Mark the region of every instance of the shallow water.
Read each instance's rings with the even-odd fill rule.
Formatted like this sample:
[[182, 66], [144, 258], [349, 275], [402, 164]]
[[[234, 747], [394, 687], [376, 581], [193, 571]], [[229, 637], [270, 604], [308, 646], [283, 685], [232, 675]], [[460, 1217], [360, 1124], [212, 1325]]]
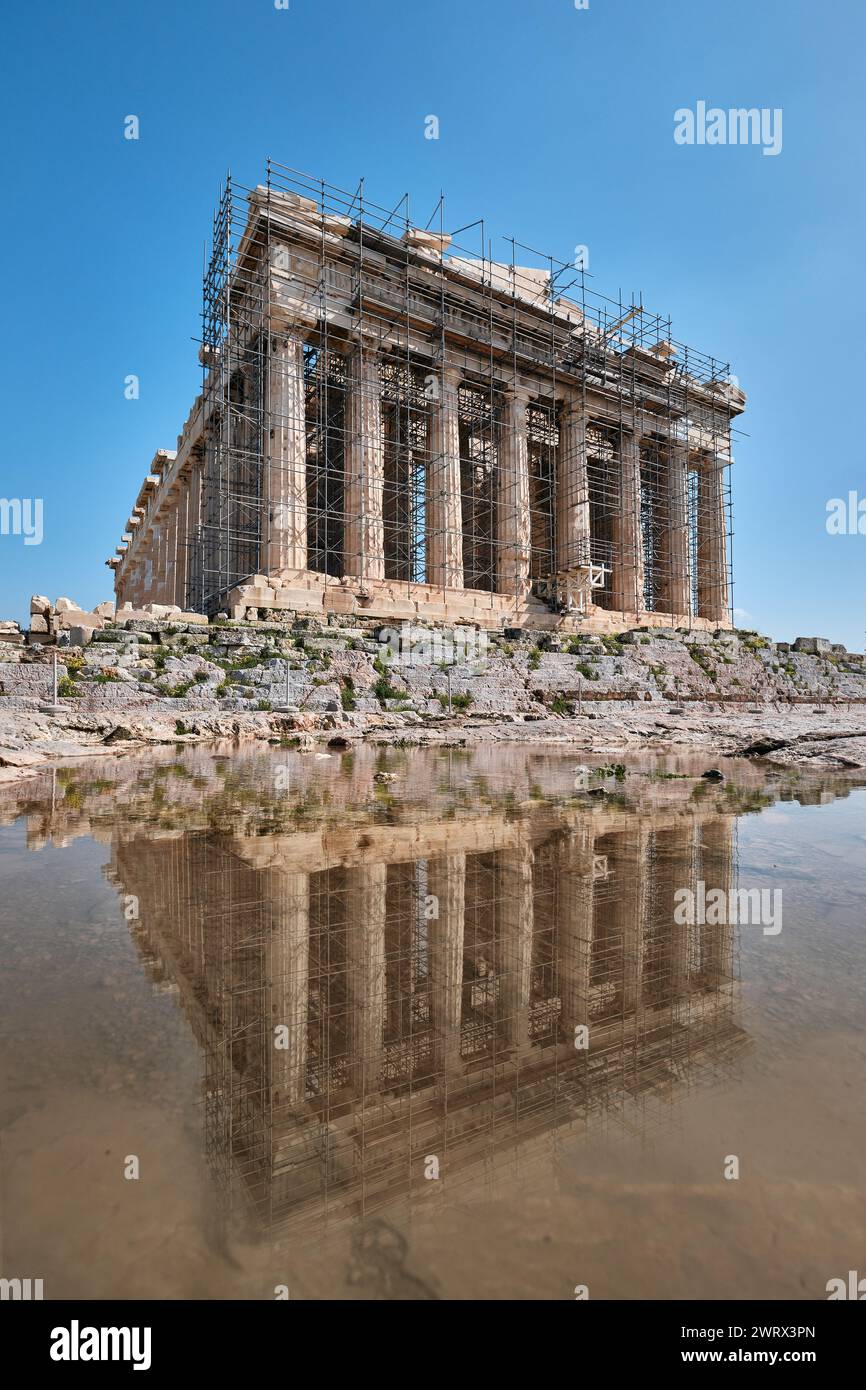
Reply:
[[[631, 762], [619, 773], [560, 749], [492, 746], [469, 752], [363, 748], [321, 756], [288, 750], [166, 749], [61, 768], [0, 798], [0, 1274], [43, 1279], [46, 1297], [264, 1298], [572, 1298], [584, 1286], [592, 1298], [825, 1298], [827, 1281], [862, 1266], [866, 1215], [863, 1187], [866, 975], [862, 883], [866, 841], [866, 794], [849, 775], [816, 776], [729, 762], [723, 783], [700, 778], [706, 764], [681, 757]], [[683, 896], [724, 891], [725, 910], [682, 923]], [[733, 923], [729, 889], [751, 889], [759, 919]]]

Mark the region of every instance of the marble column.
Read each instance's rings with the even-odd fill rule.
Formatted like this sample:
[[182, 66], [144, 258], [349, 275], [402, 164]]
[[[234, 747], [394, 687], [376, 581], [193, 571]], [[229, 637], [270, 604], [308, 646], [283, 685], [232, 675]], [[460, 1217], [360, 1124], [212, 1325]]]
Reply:
[[559, 417], [559, 440], [557, 482], [556, 532], [557, 540], [557, 569], [562, 573], [590, 563], [590, 514], [586, 450], [586, 416], [580, 401], [566, 401]]
[[167, 499], [166, 536], [166, 556], [164, 593], [166, 597], [162, 600], [167, 606], [175, 603], [175, 589], [177, 566], [178, 516], [177, 506], [178, 496], [175, 489]]
[[363, 343], [357, 346], [350, 358], [347, 376], [348, 392], [345, 449], [343, 574], [363, 580], [381, 580], [385, 578], [383, 510], [384, 472], [384, 437], [378, 350], [374, 346]]
[[613, 534], [613, 551], [612, 600], [614, 608], [628, 613], [640, 613], [644, 607], [644, 555], [641, 517], [640, 438], [638, 434], [623, 432], [621, 436], [619, 509], [614, 521]]
[[533, 850], [529, 841], [521, 838], [516, 846], [499, 853], [496, 921], [498, 950], [497, 973], [499, 980], [497, 1000], [497, 1019], [505, 1024], [504, 1032], [512, 1044], [520, 1048], [528, 1043], [530, 1022], [529, 1014], [534, 916], [533, 883]]
[[709, 454], [702, 457], [698, 472], [697, 540], [697, 583], [698, 615], [718, 624], [729, 620], [729, 598], [727, 552], [727, 520], [724, 490], [724, 472], [728, 460], [719, 455]]
[[464, 955], [466, 854], [459, 852], [428, 861], [427, 893], [437, 898], [438, 916], [429, 922], [433, 1003], [433, 1021], [437, 1050], [441, 1051], [445, 1071], [460, 1062]]
[[189, 476], [184, 475], [179, 478], [177, 486], [175, 513], [176, 524], [175, 545], [175, 570], [173, 588], [174, 595], [172, 602], [182, 609], [186, 608], [188, 562], [189, 547], [188, 526]]
[[429, 420], [429, 436], [426, 484], [426, 578], [428, 583], [447, 588], [463, 588], [462, 517], [459, 420], [459, 389], [461, 374], [455, 369], [446, 367], [439, 381], [440, 399], [431, 405]]
[[307, 564], [307, 487], [305, 397], [303, 339], [296, 331], [279, 331], [271, 335], [268, 369], [268, 388], [264, 448], [266, 462], [265, 489], [267, 534], [263, 539], [266, 572], [271, 573], [305, 569]]
[[[265, 872], [264, 893], [267, 909], [269, 930], [272, 1070], [273, 1104], [302, 1105], [305, 1099], [308, 1039], [309, 955], [309, 874], [272, 869]], [[276, 1047], [278, 1027], [286, 1030], [279, 1040], [287, 1045]]]
[[530, 394], [524, 387], [505, 392], [500, 422], [498, 467], [496, 477], [497, 591], [510, 597], [523, 598], [528, 594], [530, 585], [531, 533], [529, 459], [526, 414]]
[[664, 556], [662, 579], [662, 610], [677, 616], [689, 616], [691, 609], [691, 589], [688, 508], [688, 446], [672, 440], [668, 449], [667, 468], [668, 525], [663, 529], [662, 539]]
[[382, 1066], [386, 1009], [386, 962], [385, 939], [387, 878], [387, 864], [380, 863], [347, 870], [347, 951], [351, 996], [352, 1069], [358, 1091], [378, 1091]]
[[166, 522], [164, 515], [159, 515], [154, 523], [152, 531], [153, 538], [152, 549], [153, 564], [150, 591], [150, 601], [159, 604], [165, 603], [165, 596], [167, 549]]

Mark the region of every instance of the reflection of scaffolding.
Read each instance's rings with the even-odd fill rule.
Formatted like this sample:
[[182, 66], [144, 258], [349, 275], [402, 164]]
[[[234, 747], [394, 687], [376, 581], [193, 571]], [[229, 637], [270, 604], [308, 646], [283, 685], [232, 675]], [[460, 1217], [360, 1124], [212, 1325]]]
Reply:
[[410, 220], [408, 195], [389, 211], [370, 202], [362, 185], [351, 194], [269, 161], [265, 183], [250, 191], [228, 179], [215, 219], [212, 254], [204, 281], [199, 516], [184, 534], [187, 605], [212, 612], [255, 573], [327, 576], [390, 586], [391, 597], [418, 584], [507, 596], [556, 611], [586, 611], [587, 605], [634, 614], [649, 611], [725, 622], [732, 603], [729, 578], [731, 421], [744, 401], [725, 365], [673, 341], [669, 320], [597, 294], [583, 271], [510, 241], [510, 261], [494, 261], [481, 221], [478, 248], [462, 247], [445, 232], [442, 199], [423, 231]]
[[[732, 882], [732, 818], [713, 810], [647, 816], [544, 807], [519, 815], [465, 813], [453, 822], [413, 820], [400, 831], [367, 818], [339, 832], [340, 855], [319, 849], [315, 834], [240, 837], [213, 831], [151, 844], [160, 872], [150, 863], [146, 837], [118, 846], [115, 875], [142, 903], [140, 942], [175, 981], [205, 1051], [206, 1149], [228, 1211], [238, 1190], [267, 1230], [372, 1212], [402, 1199], [445, 1193], [511, 1162], [515, 1153], [539, 1154], [561, 1128], [614, 1123], [664, 1124], [677, 1089], [706, 1071], [726, 1067], [743, 1041], [734, 1019], [736, 973], [732, 927], [674, 927], [674, 892], [699, 880], [724, 888]], [[440, 1165], [438, 1182], [424, 1176], [432, 1158]]]

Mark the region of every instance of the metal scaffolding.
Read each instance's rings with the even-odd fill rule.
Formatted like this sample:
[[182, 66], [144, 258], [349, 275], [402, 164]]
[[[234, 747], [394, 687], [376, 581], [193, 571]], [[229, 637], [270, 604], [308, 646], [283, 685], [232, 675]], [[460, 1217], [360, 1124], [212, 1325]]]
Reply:
[[[670, 320], [592, 289], [586, 270], [509, 240], [510, 257], [496, 260], [483, 221], [447, 235], [443, 197], [424, 228], [411, 221], [408, 194], [391, 210], [373, 204], [362, 183], [350, 193], [269, 160], [264, 183], [249, 189], [228, 177], [216, 214], [203, 295], [200, 516], [186, 534], [186, 606], [214, 614], [235, 587], [257, 574], [296, 569], [314, 575], [388, 582], [392, 595], [423, 585], [521, 597], [532, 607], [578, 613], [588, 603], [629, 614], [655, 612], [722, 620], [731, 613], [731, 423], [743, 402], [728, 365], [673, 340]], [[449, 503], [443, 464], [459, 452], [459, 516]], [[295, 352], [302, 353], [302, 391], [294, 390]], [[456, 237], [471, 234], [479, 244], [462, 246]]]

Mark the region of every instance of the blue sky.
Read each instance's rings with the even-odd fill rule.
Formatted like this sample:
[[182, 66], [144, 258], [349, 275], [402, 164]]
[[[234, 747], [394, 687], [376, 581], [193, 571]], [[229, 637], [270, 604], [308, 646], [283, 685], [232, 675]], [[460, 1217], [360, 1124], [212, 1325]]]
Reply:
[[[349, 188], [363, 175], [370, 198], [389, 206], [409, 191], [413, 217], [424, 223], [444, 188], [448, 229], [484, 216], [493, 235], [511, 236], [567, 260], [578, 243], [588, 245], [594, 286], [607, 293], [642, 291], [646, 305], [672, 317], [675, 337], [730, 362], [750, 398], [734, 469], [735, 602], [744, 623], [783, 639], [815, 632], [864, 650], [866, 535], [827, 535], [826, 503], [853, 490], [866, 497], [863, 429], [864, 72], [866, 8], [857, 0], [591, 0], [586, 11], [565, 0], [290, 0], [286, 11], [269, 0], [150, 0], [143, 4], [50, 0], [6, 11], [2, 83], [6, 327], [0, 342], [5, 407], [0, 497], [44, 498], [44, 542], [26, 547], [21, 536], [0, 535], [0, 616], [25, 617], [29, 593], [68, 594], [88, 606], [111, 594], [106, 566], [153, 451], [174, 443], [201, 379], [196, 354], [203, 246], [226, 167], [246, 185], [259, 180], [267, 156]], [[678, 146], [673, 140], [674, 112], [703, 100], [710, 106], [783, 109], [783, 148], [775, 158], [755, 146]], [[129, 113], [140, 117], [140, 140], [122, 138]], [[140, 399], [124, 399], [124, 378], [139, 375]], [[440, 118], [439, 141], [423, 138], [428, 114]]]

